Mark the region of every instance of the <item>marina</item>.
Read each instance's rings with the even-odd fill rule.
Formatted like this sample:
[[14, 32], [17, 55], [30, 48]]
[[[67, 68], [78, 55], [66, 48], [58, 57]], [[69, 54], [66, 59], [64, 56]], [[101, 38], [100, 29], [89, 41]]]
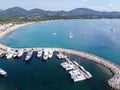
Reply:
[[[57, 56], [60, 60], [61, 58], [61, 57], [67, 61], [63, 63], [61, 63], [61, 66], [67, 70], [67, 71], [70, 70], [72, 71], [70, 72], [69, 72], [74, 82], [76, 82], [87, 79], [91, 78], [92, 76], [89, 72], [84, 69], [84, 67], [80, 66], [77, 62], [73, 61], [73, 62], [69, 59], [68, 59], [66, 55], [65, 55], [61, 53], [66, 53], [76, 55], [80, 57], [82, 57], [94, 62], [98, 63], [110, 69], [114, 74], [114, 75], [110, 80], [109, 78], [108, 83], [111, 87], [116, 88], [118, 89], [119, 87], [119, 81], [120, 83], [119, 79], [117, 79], [117, 82], [115, 78], [120, 78], [120, 77], [118, 77], [120, 74], [120, 67], [116, 64], [112, 62], [109, 61], [97, 56], [83, 52], [73, 50], [60, 48], [12, 48], [10, 49], [10, 47], [7, 47], [1, 44], [0, 46], [1, 50], [4, 50], [8, 48], [8, 49], [13, 50], [8, 54], [5, 55], [7, 55], [6, 58], [8, 59], [12, 58], [14, 52], [13, 51], [17, 50], [21, 51], [19, 50], [25, 50], [23, 51], [28, 53], [27, 54], [25, 60], [29, 60], [32, 56], [33, 52], [36, 51], [38, 52], [39, 50], [43, 50], [44, 54], [43, 55], [43, 59], [46, 61], [49, 57], [49, 55], [52, 56], [53, 54], [53, 52], [59, 52], [59, 54], [57, 54]], [[49, 51], [51, 50], [53, 51], [49, 54]]]
[[[108, 26], [103, 22], [106, 21], [110, 21], [108, 20], [99, 20], [95, 21], [87, 20], [83, 20], [85, 23], [83, 24], [81, 26], [81, 20], [77, 20], [79, 21], [71, 22], [73, 21], [68, 21], [70, 28], [66, 27], [64, 28], [58, 28], [57, 26], [56, 30], [53, 28], [49, 30], [51, 26], [47, 25], [47, 28], [41, 28], [42, 26], [46, 26], [45, 23], [39, 24], [38, 23], [26, 26], [23, 27], [14, 31], [1, 39], [1, 43], [6, 44], [2, 46], [1, 50], [2, 54], [1, 53], [0, 67], [5, 70], [7, 71], [9, 77], [5, 78], [1, 78], [0, 86], [0, 90], [8, 90], [6, 89], [1, 89], [3, 87], [1, 86], [6, 87], [8, 88], [13, 86], [12, 90], [17, 87], [19, 89], [24, 89], [28, 90], [32, 88], [37, 89], [35, 90], [40, 89], [49, 90], [50, 87], [53, 90], [57, 89], [57, 87], [61, 87], [61, 89], [59, 90], [74, 90], [72, 89], [78, 90], [82, 89], [83, 90], [109, 90], [106, 83], [106, 80], [110, 87], [112, 87], [116, 88], [117, 85], [118, 87], [119, 79], [119, 72], [115, 69], [116, 65], [119, 68], [119, 55], [119, 47], [110, 47], [114, 44], [119, 46], [118, 42], [112, 42], [111, 44], [111, 37], [117, 36], [116, 33], [119, 30], [115, 27], [105, 27], [103, 28], [98, 26]], [[73, 64], [83, 71], [81, 74], [73, 65], [66, 65], [67, 69], [66, 71], [66, 68], [62, 69], [61, 63], [68, 62], [65, 58], [67, 58], [71, 60]], [[33, 53], [31, 57], [28, 61], [25, 60], [27, 53], [31, 51], [32, 49]], [[6, 57], [6, 53], [7, 55], [9, 50], [13, 52], [12, 58], [8, 59]], [[74, 38], [69, 40], [68, 36], [70, 32], [74, 32]], [[93, 78], [87, 79], [86, 79], [84, 75], [83, 73], [86, 74], [92, 77]], [[61, 22], [66, 26], [66, 21], [59, 21], [60, 22], [56, 22], [56, 23], [61, 25]], [[110, 28], [114, 28], [116, 29], [113, 34], [112, 32], [111, 34]], [[46, 61], [43, 57], [45, 53], [45, 51], [47, 52], [46, 57], [47, 57]], [[93, 26], [97, 23], [97, 27], [90, 27], [94, 22]], [[57, 33], [56, 36], [50, 34], [54, 32]], [[52, 49], [53, 51], [53, 55], [48, 51]], [[35, 37], [29, 37], [31, 34], [32, 36], [34, 32]], [[105, 63], [104, 61], [109, 61], [111, 65], [108, 64], [109, 62]], [[20, 58], [18, 54], [20, 51], [21, 53]], [[79, 24], [78, 27], [75, 27], [76, 24]], [[56, 26], [52, 21], [53, 26]], [[39, 30], [35, 29], [38, 26]], [[111, 63], [111, 62], [115, 62], [118, 64], [112, 63]], [[1, 84], [5, 82], [5, 85]], [[86, 23], [86, 22], [92, 22], [90, 23]], [[77, 82], [78, 83], [73, 83], [73, 82]], [[87, 29], [86, 25], [88, 25]], [[32, 44], [29, 42], [33, 42]], [[80, 58], [80, 62], [78, 61]], [[114, 73], [114, 72], [114, 71], [118, 73]], [[72, 29], [71, 27], [75, 28]], [[91, 30], [92, 32], [88, 31]], [[50, 58], [48, 57], [53, 56]], [[98, 29], [101, 28], [101, 30]], [[93, 31], [92, 30], [94, 30], [94, 34]], [[46, 32], [47, 29], [47, 34]], [[82, 33], [87, 33], [85, 34]], [[39, 34], [38, 36], [36, 35]], [[103, 37], [100, 36], [102, 35]], [[22, 37], [19, 36], [24, 36]], [[39, 38], [37, 39], [34, 38]], [[85, 51], [83, 52], [80, 51]], [[37, 53], [40, 52], [39, 54]], [[98, 57], [95, 56], [100, 56]], [[113, 68], [112, 70], [110, 69]], [[22, 73], [27, 73], [25, 74]], [[23, 81], [24, 78], [24, 83]]]

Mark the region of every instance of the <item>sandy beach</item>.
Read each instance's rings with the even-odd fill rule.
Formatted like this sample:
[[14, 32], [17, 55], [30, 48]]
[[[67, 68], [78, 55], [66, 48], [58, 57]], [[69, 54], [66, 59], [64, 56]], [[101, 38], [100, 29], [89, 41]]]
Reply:
[[0, 38], [4, 37], [5, 35], [17, 29], [26, 25], [32, 24], [36, 22], [29, 22], [27, 23], [19, 24], [15, 24], [12, 26], [5, 28], [7, 29], [1, 30], [0, 31]]
[[[26, 25], [32, 24], [37, 22], [28, 22], [26, 23], [19, 24], [15, 24], [12, 26], [7, 26], [6, 24], [4, 25], [0, 25], [0, 27], [1, 27], [5, 28], [3, 29], [0, 28], [0, 38], [4, 37], [5, 35], [17, 29]], [[40, 21], [40, 23], [44, 23], [54, 21], [61, 21], [59, 20], [47, 20], [45, 21]], [[10, 24], [11, 24], [11, 23], [10, 22]]]

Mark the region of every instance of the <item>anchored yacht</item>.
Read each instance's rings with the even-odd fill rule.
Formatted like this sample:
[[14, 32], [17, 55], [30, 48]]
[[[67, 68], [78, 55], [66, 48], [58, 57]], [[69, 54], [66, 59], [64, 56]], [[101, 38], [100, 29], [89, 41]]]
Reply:
[[69, 33], [69, 38], [73, 38], [73, 34], [71, 33]]

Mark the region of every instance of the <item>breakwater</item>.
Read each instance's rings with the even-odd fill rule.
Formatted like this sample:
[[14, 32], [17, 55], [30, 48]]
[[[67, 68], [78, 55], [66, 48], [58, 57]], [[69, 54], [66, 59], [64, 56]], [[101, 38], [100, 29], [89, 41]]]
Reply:
[[72, 54], [77, 56], [82, 57], [86, 59], [102, 65], [109, 69], [114, 73], [113, 77], [108, 80], [108, 85], [113, 88], [119, 90], [120, 90], [120, 66], [110, 61], [103, 58], [99, 57], [95, 55], [80, 51], [73, 50], [69, 49], [59, 48], [43, 48], [45, 47], [41, 48], [13, 48], [6, 46], [2, 44], [0, 44], [0, 49], [5, 50], [6, 50], [9, 48], [17, 50], [16, 49], [18, 50], [21, 49], [25, 51], [23, 52], [31, 51], [29, 50], [38, 51], [40, 49], [53, 49], [53, 50], [58, 52]]

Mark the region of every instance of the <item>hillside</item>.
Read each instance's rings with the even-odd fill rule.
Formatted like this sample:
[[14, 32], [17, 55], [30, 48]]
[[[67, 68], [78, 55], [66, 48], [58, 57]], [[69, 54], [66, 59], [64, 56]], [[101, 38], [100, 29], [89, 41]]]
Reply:
[[120, 12], [111, 12], [103, 11], [105, 12], [93, 10], [88, 8], [78, 8], [68, 11], [47, 11], [40, 9], [36, 8], [31, 10], [27, 10], [23, 8], [19, 7], [14, 7], [12, 8], [11, 8], [5, 10], [1, 10], [0, 8], [0, 21], [4, 21], [8, 19], [10, 20], [15, 19], [13, 20], [17, 19], [18, 21], [21, 20], [25, 21], [30, 20], [36, 21], [52, 19], [91, 19], [106, 18], [120, 18]]

